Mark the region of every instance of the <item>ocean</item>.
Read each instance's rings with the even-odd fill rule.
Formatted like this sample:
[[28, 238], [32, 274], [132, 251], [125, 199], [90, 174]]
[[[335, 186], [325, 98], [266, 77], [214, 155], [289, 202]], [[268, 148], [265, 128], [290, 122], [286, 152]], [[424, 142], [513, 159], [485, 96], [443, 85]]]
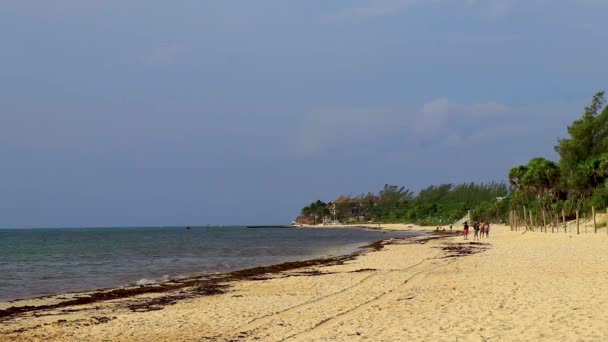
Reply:
[[285, 262], [348, 254], [365, 244], [388, 238], [407, 238], [421, 233], [376, 231], [357, 228], [340, 229], [306, 228], [250, 228], [236, 227], [161, 227], [115, 228], [25, 229], [0, 230], [0, 302], [77, 291], [141, 284], [211, 273], [218, 273]]

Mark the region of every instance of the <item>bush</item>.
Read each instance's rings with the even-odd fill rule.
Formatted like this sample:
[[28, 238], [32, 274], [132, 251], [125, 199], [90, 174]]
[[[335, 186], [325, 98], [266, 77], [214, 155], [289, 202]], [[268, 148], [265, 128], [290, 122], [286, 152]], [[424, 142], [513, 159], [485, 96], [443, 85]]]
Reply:
[[590, 202], [593, 207], [598, 208], [608, 208], [608, 183], [606, 183], [601, 186], [595, 189], [594, 191]]

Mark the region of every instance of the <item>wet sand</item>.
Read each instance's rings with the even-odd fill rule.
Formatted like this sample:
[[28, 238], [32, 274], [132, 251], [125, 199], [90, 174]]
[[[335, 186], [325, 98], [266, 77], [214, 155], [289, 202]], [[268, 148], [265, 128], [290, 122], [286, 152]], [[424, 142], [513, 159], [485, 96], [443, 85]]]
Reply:
[[[162, 292], [45, 309], [35, 309], [5, 316], [0, 323], [0, 340], [23, 341], [105, 341], [241, 341], [323, 341], [327, 340], [350, 341], [368, 340], [375, 341], [431, 340], [435, 341], [534, 340], [603, 340], [608, 338], [608, 319], [605, 308], [608, 303], [608, 238], [604, 228], [597, 234], [548, 234], [536, 232], [512, 232], [506, 227], [493, 226], [489, 238], [475, 244], [458, 237], [419, 237], [390, 243], [367, 253], [339, 261], [253, 274], [237, 279], [224, 279], [213, 282], [214, 291], [194, 293], [200, 286], [179, 287]], [[53, 298], [0, 304], [0, 311], [11, 306], [46, 305], [66, 300]], [[414, 229], [407, 225], [390, 229]]]

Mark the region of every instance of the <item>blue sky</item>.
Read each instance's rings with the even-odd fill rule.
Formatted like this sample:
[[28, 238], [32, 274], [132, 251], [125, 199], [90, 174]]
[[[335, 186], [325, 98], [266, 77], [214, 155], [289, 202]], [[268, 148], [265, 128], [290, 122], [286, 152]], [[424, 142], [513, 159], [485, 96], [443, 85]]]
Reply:
[[3, 158], [0, 174], [0, 227], [276, 223], [288, 223], [308, 201], [379, 190], [385, 183], [400, 184], [416, 190], [433, 183], [503, 180], [509, 168], [536, 156], [556, 158], [552, 148], [596, 91], [606, 88], [608, 49], [604, 43], [608, 30], [603, 14], [608, 10], [608, 2], [597, 0], [359, 0], [256, 1], [54, 0], [19, 0], [0, 3], [0, 152]]

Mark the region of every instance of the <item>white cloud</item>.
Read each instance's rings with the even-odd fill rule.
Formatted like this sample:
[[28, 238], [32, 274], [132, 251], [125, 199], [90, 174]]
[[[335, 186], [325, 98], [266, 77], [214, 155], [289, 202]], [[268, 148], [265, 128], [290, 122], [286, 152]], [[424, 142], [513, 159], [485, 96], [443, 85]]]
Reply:
[[168, 65], [176, 63], [177, 60], [188, 52], [186, 48], [180, 45], [170, 45], [161, 47], [154, 50], [146, 55], [142, 57], [142, 61], [146, 64], [151, 65]]
[[297, 129], [294, 136], [295, 151], [306, 154], [316, 154], [348, 143], [353, 140], [364, 142], [372, 140], [381, 135], [386, 134], [391, 130], [401, 125], [398, 111], [390, 108], [329, 108], [314, 111], [305, 116], [304, 121]]
[[5, 11], [16, 12], [22, 15], [62, 16], [74, 16], [96, 14], [107, 10], [112, 11], [117, 11], [124, 6], [123, 2], [116, 0], [29, 0], [19, 0], [17, 1], [5, 1], [0, 3], [0, 12]]
[[456, 105], [452, 106], [452, 111], [460, 113], [464, 117], [471, 120], [478, 119], [499, 118], [497, 117], [513, 115], [513, 109], [503, 104], [490, 102], [488, 103], [483, 103], [467, 105]]
[[434, 132], [441, 128], [448, 120], [449, 106], [448, 100], [444, 98], [436, 99], [429, 102], [425, 103], [410, 128], [414, 133], [421, 135]]
[[464, 140], [458, 134], [458, 129], [453, 128], [466, 126], [469, 121], [480, 120], [489, 120], [512, 113], [511, 109], [505, 105], [494, 103], [483, 103], [467, 105], [452, 104], [445, 98], [438, 98], [425, 103], [417, 109], [404, 107], [350, 108], [328, 108], [314, 111], [305, 116], [301, 124], [293, 135], [292, 141], [296, 153], [307, 155], [325, 154], [331, 151], [337, 151], [354, 146], [363, 146], [367, 144], [377, 145], [379, 141], [385, 141], [398, 136], [400, 140], [412, 143], [422, 143], [439, 138], [445, 137], [451, 142], [456, 143]]
[[483, 9], [486, 14], [490, 16], [497, 17], [506, 15], [510, 13], [513, 9], [515, 5], [513, 0], [493, 0], [491, 1], [487, 1], [484, 5]]
[[[445, 0], [365, 0], [360, 6], [349, 8], [340, 12], [338, 16], [349, 17], [374, 17], [392, 14], [401, 11], [417, 6], [427, 5], [441, 2]], [[488, 16], [502, 16], [511, 12], [515, 6], [516, 0], [456, 0], [465, 6], [481, 8], [482, 13]]]
[[464, 137], [463, 138], [469, 141], [475, 142], [493, 140], [500, 140], [507, 141], [522, 134], [529, 132], [530, 128], [525, 122], [508, 122], [506, 123], [499, 124], [492, 126], [486, 127], [483, 129], [478, 129], [474, 131], [469, 135]]
[[448, 100], [444, 98], [439, 98], [441, 99], [436, 99], [431, 101], [424, 104], [422, 109], [422, 113], [427, 114], [439, 114], [447, 112], [449, 107]]
[[382, 16], [409, 8], [418, 5], [423, 5], [437, 2], [438, 0], [366, 0], [364, 4], [358, 7], [350, 8], [345, 10], [340, 13], [341, 16], [350, 17], [365, 17]]

